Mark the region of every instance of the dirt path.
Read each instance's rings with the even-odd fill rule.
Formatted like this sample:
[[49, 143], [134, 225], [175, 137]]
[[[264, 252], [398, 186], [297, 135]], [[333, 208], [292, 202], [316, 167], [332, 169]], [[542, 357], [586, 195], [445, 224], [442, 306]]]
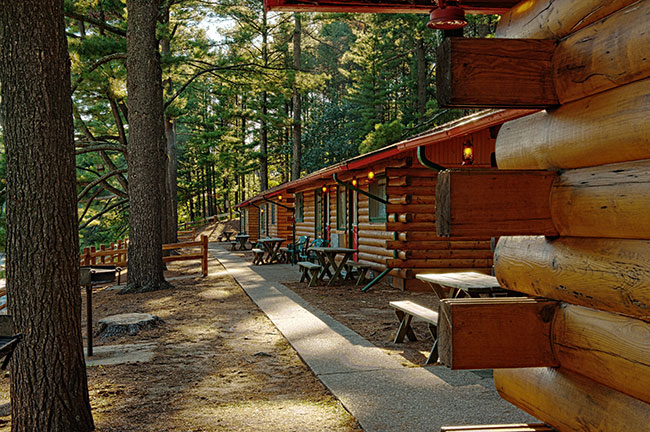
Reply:
[[[115, 290], [99, 289], [94, 293], [94, 314], [96, 318], [127, 312], [143, 312], [155, 314], [165, 322], [160, 328], [144, 331], [137, 335], [108, 340], [95, 340], [95, 346], [140, 343], [155, 343], [154, 356], [150, 362], [107, 366], [97, 366], [88, 368], [91, 403], [97, 428], [100, 432], [153, 431], [360, 431], [358, 424], [303, 363], [270, 321], [255, 306], [231, 277], [217, 270], [218, 275], [173, 281], [175, 289], [143, 294], [118, 295]], [[0, 431], [9, 431], [8, 378], [0, 380]], [[171, 269], [185, 274], [199, 272], [199, 266], [177, 264]], [[216, 261], [211, 261], [211, 273], [215, 270]]]

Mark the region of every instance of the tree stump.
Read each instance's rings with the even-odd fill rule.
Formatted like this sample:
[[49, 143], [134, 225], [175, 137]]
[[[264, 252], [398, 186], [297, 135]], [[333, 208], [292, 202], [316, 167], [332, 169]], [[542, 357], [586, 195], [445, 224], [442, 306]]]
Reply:
[[102, 339], [115, 336], [121, 336], [127, 334], [131, 336], [135, 335], [141, 330], [147, 329], [155, 327], [164, 322], [155, 315], [144, 313], [129, 313], [110, 316], [98, 321], [98, 328], [93, 335]]

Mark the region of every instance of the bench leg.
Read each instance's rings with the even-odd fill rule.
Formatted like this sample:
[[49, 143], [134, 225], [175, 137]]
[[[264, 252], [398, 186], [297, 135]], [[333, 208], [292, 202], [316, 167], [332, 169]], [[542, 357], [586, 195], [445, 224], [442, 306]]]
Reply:
[[395, 310], [396, 314], [400, 321], [400, 325], [394, 340], [394, 343], [399, 343], [403, 342], [405, 335], [411, 341], [418, 341], [410, 325], [411, 319], [412, 321], [412, 316], [399, 310]]
[[307, 269], [302, 267], [301, 268], [302, 273], [300, 281], [301, 283], [305, 281], [310, 282], [310, 279], [308, 274], [307, 273]]
[[438, 344], [437, 331], [437, 327], [429, 323], [428, 326], [429, 331], [433, 339], [433, 346], [429, 355], [425, 363], [426, 364], [436, 363], [438, 360]]
[[318, 281], [318, 269], [312, 269], [314, 270], [309, 270], [310, 274], [310, 280], [308, 286], [310, 287], [315, 287]]
[[365, 280], [368, 270], [367, 268], [362, 268], [360, 271], [360, 273], [357, 281], [356, 286], [359, 286], [365, 283]]

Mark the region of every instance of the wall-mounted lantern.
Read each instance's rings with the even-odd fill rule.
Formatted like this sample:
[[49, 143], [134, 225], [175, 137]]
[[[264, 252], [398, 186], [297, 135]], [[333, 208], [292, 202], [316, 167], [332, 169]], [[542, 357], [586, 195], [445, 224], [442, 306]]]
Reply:
[[472, 144], [471, 140], [468, 140], [463, 143], [462, 154], [462, 165], [472, 165], [474, 160], [473, 144]]
[[279, 201], [282, 201], [283, 197], [282, 195], [279, 195], [278, 198]]
[[375, 178], [375, 174], [372, 170], [368, 172], [367, 177], [369, 182], [373, 182]]
[[352, 186], [356, 187], [357, 185], [357, 180], [355, 179], [353, 179], [351, 183], [352, 185]]
[[323, 185], [322, 187], [322, 191], [323, 193], [327, 193], [328, 189], [326, 185]]

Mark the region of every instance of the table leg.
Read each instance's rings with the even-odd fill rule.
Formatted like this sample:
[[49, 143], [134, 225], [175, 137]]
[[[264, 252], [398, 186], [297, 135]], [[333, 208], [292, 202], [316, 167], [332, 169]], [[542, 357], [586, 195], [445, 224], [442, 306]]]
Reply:
[[340, 277], [341, 272], [345, 264], [349, 258], [349, 254], [344, 254], [340, 265], [337, 265], [335, 260], [336, 254], [327, 254], [328, 259], [331, 263], [334, 271], [334, 273], [327, 286], [333, 285]]
[[329, 270], [330, 263], [328, 262], [323, 253], [319, 252], [315, 252], [316, 255], [320, 265], [321, 265], [322, 269], [319, 275], [318, 276], [318, 283], [322, 282], [326, 274], [330, 277], [331, 277], [331, 273]]

